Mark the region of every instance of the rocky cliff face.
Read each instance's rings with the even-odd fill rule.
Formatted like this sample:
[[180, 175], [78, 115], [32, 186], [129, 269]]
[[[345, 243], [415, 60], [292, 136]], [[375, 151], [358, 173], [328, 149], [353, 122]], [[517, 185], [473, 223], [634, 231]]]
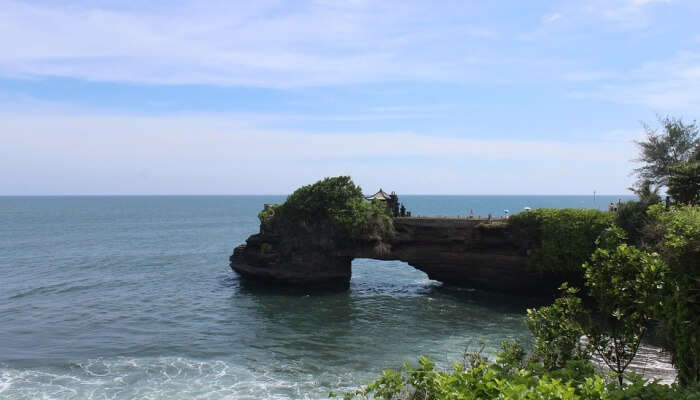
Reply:
[[256, 234], [249, 237], [246, 243], [235, 248], [230, 260], [230, 264], [233, 270], [245, 277], [276, 281], [283, 283], [298, 284], [347, 284], [351, 277], [351, 267], [352, 257], [341, 254], [331, 246], [320, 246], [310, 243], [305, 247], [292, 246], [279, 236], [266, 236], [262, 234]]
[[462, 219], [422, 218], [394, 218], [393, 223], [395, 233], [379, 240], [336, 243], [331, 239], [332, 235], [320, 228], [311, 235], [296, 235], [292, 232], [262, 232], [248, 238], [246, 244], [236, 247], [230, 259], [232, 268], [245, 277], [270, 280], [293, 284], [334, 284], [347, 285], [351, 277], [351, 264], [353, 258], [369, 258], [385, 260], [401, 260], [424, 272], [432, 279], [451, 284], [474, 288], [536, 295], [549, 294], [559, 285], [559, 276], [534, 271], [527, 266], [527, 254], [535, 245], [533, 241], [504, 222], [487, 223], [480, 221]]
[[392, 246], [391, 258], [401, 260], [423, 271], [432, 279], [452, 284], [474, 288], [513, 292], [524, 292], [531, 293], [541, 287], [544, 278], [541, 274], [533, 272], [527, 267], [527, 253], [532, 244], [518, 232], [514, 232], [507, 224], [499, 222], [490, 224], [484, 222], [459, 219], [415, 219], [407, 218], [394, 221], [397, 237]]

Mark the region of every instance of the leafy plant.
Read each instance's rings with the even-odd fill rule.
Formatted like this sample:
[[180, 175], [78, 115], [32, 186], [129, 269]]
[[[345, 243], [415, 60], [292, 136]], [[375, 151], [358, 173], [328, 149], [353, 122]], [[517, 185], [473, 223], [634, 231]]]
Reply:
[[600, 246], [593, 254], [590, 261], [584, 264], [586, 284], [592, 297], [596, 300], [597, 310], [602, 320], [600, 324], [594, 324], [588, 333], [591, 344], [594, 350], [617, 376], [620, 385], [622, 385], [623, 374], [636, 354], [643, 337], [658, 305], [662, 299], [668, 267], [657, 253], [650, 254], [624, 243], [624, 233], [619, 227], [611, 227], [598, 242]]
[[672, 174], [672, 168], [679, 163], [691, 160], [697, 154], [700, 143], [698, 128], [694, 120], [691, 124], [684, 123], [680, 118], [667, 117], [658, 119], [662, 127], [661, 132], [647, 125], [644, 126], [647, 136], [645, 140], [637, 142], [641, 152], [640, 157], [635, 161], [640, 161], [644, 164], [635, 170], [641, 181], [647, 180], [653, 183], [665, 185]]
[[537, 209], [516, 214], [509, 219], [509, 225], [516, 231], [520, 231], [525, 237], [533, 238], [536, 243], [536, 247], [528, 258], [529, 265], [535, 270], [558, 272], [562, 274], [563, 279], [575, 282], [582, 280], [581, 264], [587, 260], [596, 247], [595, 240], [614, 221], [614, 214], [595, 210], [573, 209]]
[[562, 296], [556, 299], [553, 304], [535, 309], [528, 309], [526, 323], [535, 340], [533, 351], [533, 359], [542, 362], [546, 369], [551, 370], [564, 367], [569, 360], [587, 360], [591, 356], [585, 347], [580, 345], [580, 338], [587, 333], [587, 329], [590, 324], [590, 316], [588, 312], [583, 306], [580, 298], [576, 296], [578, 289], [570, 287], [565, 282], [560, 288]]
[[649, 214], [661, 228], [663, 237], [657, 246], [659, 252], [669, 265], [670, 270], [666, 294], [660, 305], [659, 317], [672, 349], [674, 364], [678, 370], [679, 381], [685, 385], [700, 384], [700, 206], [671, 207], [668, 211], [660, 206], [652, 206], [649, 210]]
[[501, 351], [496, 353], [496, 365], [500, 366], [505, 373], [510, 374], [525, 367], [527, 353], [523, 347], [522, 347], [519, 339], [515, 339], [514, 341], [503, 341], [501, 344]]
[[[455, 364], [450, 372], [437, 370], [434, 363], [422, 356], [415, 367], [406, 362], [401, 369], [395, 371], [387, 370], [376, 380], [355, 391], [345, 394], [344, 399], [450, 400], [481, 400], [504, 399], [527, 400], [646, 400], [700, 400], [700, 395], [696, 388], [661, 385], [654, 381], [646, 381], [637, 375], [627, 375], [628, 383], [621, 386], [607, 383], [603, 377], [594, 373], [591, 365], [581, 361], [571, 362], [563, 368], [552, 371], [544, 371], [537, 368], [526, 367], [506, 374], [499, 365], [487, 362], [480, 363], [470, 368], [465, 368], [460, 364]], [[332, 392], [330, 397], [337, 397]]]
[[671, 169], [671, 174], [668, 180], [668, 193], [677, 203], [689, 205], [696, 205], [700, 204], [700, 160], [683, 162], [674, 165]]
[[283, 204], [267, 207], [259, 213], [262, 231], [293, 231], [297, 235], [316, 235], [321, 232], [339, 245], [356, 240], [377, 241], [393, 233], [393, 225], [387, 206], [379, 201], [367, 202], [364, 198], [360, 187], [354, 184], [349, 176], [340, 176], [323, 179], [311, 185], [303, 186], [291, 194]]
[[653, 197], [645, 197], [638, 201], [630, 201], [622, 203], [618, 206], [618, 210], [615, 216], [615, 223], [627, 233], [629, 243], [644, 248], [649, 248], [652, 243], [647, 243], [645, 235], [645, 228], [652, 220], [646, 212], [651, 205], [660, 203], [661, 200], [659, 196]]

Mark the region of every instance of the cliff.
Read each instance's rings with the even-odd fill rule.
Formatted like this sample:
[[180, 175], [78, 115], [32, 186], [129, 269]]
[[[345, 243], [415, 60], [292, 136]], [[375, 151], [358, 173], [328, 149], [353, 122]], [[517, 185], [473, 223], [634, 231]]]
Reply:
[[393, 227], [382, 237], [368, 237], [346, 241], [334, 240], [334, 235], [330, 226], [317, 226], [315, 230], [283, 231], [261, 229], [261, 233], [250, 236], [246, 244], [236, 247], [230, 259], [231, 267], [245, 277], [270, 280], [291, 284], [332, 284], [347, 285], [351, 277], [351, 266], [353, 258], [368, 258], [384, 260], [401, 260], [424, 272], [432, 279], [451, 284], [473, 288], [537, 295], [551, 293], [561, 281], [561, 276], [551, 272], [536, 271], [528, 265], [528, 253], [537, 245], [527, 233], [502, 221], [490, 223], [480, 220], [437, 218], [392, 218]]

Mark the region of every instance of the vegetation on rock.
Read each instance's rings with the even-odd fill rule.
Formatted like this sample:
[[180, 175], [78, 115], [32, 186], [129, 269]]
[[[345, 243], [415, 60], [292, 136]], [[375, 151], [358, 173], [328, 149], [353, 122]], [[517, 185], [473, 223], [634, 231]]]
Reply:
[[516, 214], [509, 218], [509, 225], [517, 231], [522, 231], [524, 235], [535, 240], [536, 245], [528, 259], [529, 265], [536, 270], [558, 272], [568, 279], [579, 281], [582, 274], [581, 267], [582, 263], [586, 261], [596, 247], [595, 241], [598, 237], [614, 220], [613, 214], [596, 210], [572, 209], [537, 209]]
[[283, 204], [270, 206], [259, 213], [262, 232], [294, 232], [295, 236], [322, 234], [328, 236], [339, 247], [354, 241], [379, 241], [393, 233], [393, 224], [387, 207], [379, 201], [367, 202], [364, 198], [360, 187], [354, 184], [350, 177], [346, 176], [326, 178], [310, 185], [303, 186], [292, 193]]

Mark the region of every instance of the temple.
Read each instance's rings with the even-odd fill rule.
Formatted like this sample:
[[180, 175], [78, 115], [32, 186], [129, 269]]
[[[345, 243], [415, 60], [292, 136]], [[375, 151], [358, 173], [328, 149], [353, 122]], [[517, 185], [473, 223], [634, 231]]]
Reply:
[[365, 196], [365, 199], [372, 201], [381, 201], [386, 202], [386, 205], [393, 217], [397, 217], [400, 215], [400, 211], [398, 199], [398, 195], [394, 192], [390, 194], [386, 193], [380, 188], [378, 192], [370, 196]]

